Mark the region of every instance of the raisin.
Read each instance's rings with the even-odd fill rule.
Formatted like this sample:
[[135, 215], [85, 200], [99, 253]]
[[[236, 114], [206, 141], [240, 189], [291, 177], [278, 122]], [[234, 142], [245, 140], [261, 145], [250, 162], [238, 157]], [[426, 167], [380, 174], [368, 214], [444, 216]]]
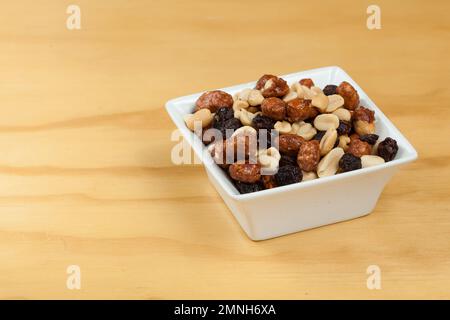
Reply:
[[370, 145], [374, 145], [377, 141], [379, 137], [378, 135], [374, 134], [368, 134], [360, 136], [360, 140], [369, 143]]
[[352, 128], [351, 122], [345, 121], [346, 120], [341, 120], [340, 119], [338, 128], [336, 129], [339, 136], [342, 135], [349, 134]]
[[384, 141], [380, 142], [378, 146], [378, 155], [383, 158], [386, 162], [390, 161], [394, 159], [397, 153], [399, 148], [398, 147], [396, 140], [393, 139], [389, 137], [387, 137]]
[[214, 117], [214, 123], [223, 122], [230, 119], [234, 117], [234, 110], [231, 108], [225, 107], [221, 107], [223, 108], [218, 109], [215, 114]]
[[253, 118], [252, 123], [253, 127], [254, 127], [257, 129], [265, 129], [269, 130], [273, 129], [276, 122], [276, 121], [266, 116], [261, 115], [257, 115]]
[[242, 194], [250, 193], [255, 192], [262, 190], [263, 190], [263, 188], [260, 183], [246, 183], [238, 181], [237, 182], [236, 180], [235, 185], [238, 191]]
[[276, 183], [280, 186], [287, 185], [300, 182], [302, 179], [302, 173], [298, 166], [289, 165], [285, 165], [287, 166], [280, 167], [276, 175], [275, 174], [275, 179]]
[[361, 160], [360, 158], [348, 153], [347, 153], [343, 155], [339, 161], [339, 171], [342, 172], [346, 172], [356, 170], [361, 168], [362, 167]]
[[[218, 122], [214, 122], [214, 123], [213, 127], [221, 132], [223, 138], [229, 138], [233, 132], [242, 126], [242, 125], [239, 119], [233, 117], [233, 118], [224, 121]], [[227, 129], [231, 129], [234, 131], [229, 131], [227, 134]]]
[[289, 165], [293, 166], [297, 166], [297, 162], [296, 157], [294, 157], [287, 155], [281, 155], [281, 157], [279, 161], [279, 167], [281, 167]]
[[323, 93], [328, 96], [331, 95], [337, 94], [336, 93], [337, 86], [335, 85], [328, 85], [323, 89]]
[[320, 141], [324, 135], [325, 135], [326, 131], [318, 131], [314, 137], [313, 136], [313, 140], [315, 140]]

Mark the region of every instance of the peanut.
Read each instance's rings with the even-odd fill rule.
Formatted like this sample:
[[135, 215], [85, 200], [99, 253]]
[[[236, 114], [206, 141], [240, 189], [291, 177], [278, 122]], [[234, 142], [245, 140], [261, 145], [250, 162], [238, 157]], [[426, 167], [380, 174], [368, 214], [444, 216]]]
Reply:
[[312, 97], [311, 105], [317, 108], [322, 112], [326, 112], [327, 108], [329, 104], [329, 97], [323, 94], [324, 93], [319, 93]]
[[338, 109], [332, 112], [332, 114], [336, 115], [339, 119], [339, 120], [346, 121], [351, 121], [351, 115], [350, 111], [344, 108], [338, 108]]
[[335, 94], [333, 95], [327, 96], [328, 98], [328, 105], [326, 108], [326, 112], [332, 112], [340, 108], [344, 105], [344, 99], [342, 96]]
[[339, 137], [339, 143], [338, 147], [342, 148], [345, 152], [348, 148], [348, 146], [351, 140], [348, 136], [349, 135], [342, 135], [340, 136]]
[[242, 109], [241, 110], [234, 113], [234, 117], [239, 119], [244, 126], [251, 126], [253, 118], [258, 114], [261, 112], [253, 113], [246, 111], [248, 110]]
[[385, 160], [381, 157], [374, 155], [363, 155], [361, 158], [362, 169], [363, 168], [369, 167], [385, 163]]
[[255, 106], [261, 105], [261, 104], [264, 99], [263, 95], [262, 94], [259, 90], [253, 89], [249, 92], [247, 103], [248, 101], [249, 105], [254, 107]]
[[233, 105], [233, 109], [236, 113], [236, 111], [240, 111], [242, 109], [247, 109], [249, 106], [248, 102], [241, 100], [237, 99], [239, 100], [234, 101]]
[[354, 122], [354, 126], [355, 132], [359, 134], [360, 136], [368, 134], [374, 134], [375, 132], [375, 126], [374, 122], [369, 122], [362, 120], [357, 120], [355, 121]]
[[212, 122], [213, 116], [213, 115], [209, 109], [205, 108], [201, 109], [200, 109], [194, 113], [186, 115], [184, 118], [186, 125], [193, 132], [195, 128], [195, 124], [197, 121], [200, 125], [202, 129], [206, 127]]
[[339, 166], [339, 162], [340, 158], [344, 155], [344, 152], [342, 148], [337, 147], [337, 148], [332, 149], [327, 155], [325, 155], [319, 163], [317, 167], [317, 173], [320, 178], [334, 175], [337, 171]]
[[314, 125], [317, 130], [321, 131], [325, 131], [331, 128], [337, 129], [339, 125], [339, 119], [336, 115], [332, 114], [322, 114], [317, 116], [314, 120]]
[[[310, 123], [307, 123], [302, 121], [298, 123], [295, 123], [299, 126], [298, 127], [297, 131], [295, 133], [303, 138], [307, 141], [311, 140], [315, 135], [316, 135], [317, 131]], [[291, 127], [294, 129], [294, 126]]]
[[320, 150], [320, 155], [323, 156], [325, 155], [332, 150], [336, 142], [337, 138], [337, 133], [336, 129], [332, 128], [329, 128], [324, 135], [320, 141], [320, 146], [319, 144]]
[[292, 100], [298, 97], [297, 92], [291, 89], [290, 90], [288, 93], [288, 94], [283, 97], [283, 101], [287, 102]]
[[313, 171], [308, 172], [304, 171], [302, 171], [303, 177], [302, 181], [308, 181], [313, 180], [318, 178], [316, 173]]
[[292, 129], [292, 127], [290, 123], [286, 121], [277, 121], [274, 126], [274, 129], [281, 133], [285, 134], [287, 133], [291, 133]]
[[275, 174], [278, 169], [281, 156], [279, 152], [276, 148], [272, 147], [268, 149], [260, 150], [258, 153], [258, 161], [261, 166], [262, 170], [262, 174], [266, 175], [271, 174]]

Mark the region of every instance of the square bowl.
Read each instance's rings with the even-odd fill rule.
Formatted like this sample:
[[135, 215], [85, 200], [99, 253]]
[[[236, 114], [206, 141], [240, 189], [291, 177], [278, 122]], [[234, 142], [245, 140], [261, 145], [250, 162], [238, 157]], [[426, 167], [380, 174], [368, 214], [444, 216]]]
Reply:
[[[383, 164], [336, 175], [246, 194], [240, 194], [229, 178], [220, 167], [215, 164], [206, 147], [198, 137], [186, 127], [183, 117], [193, 111], [196, 100], [202, 93], [185, 96], [171, 100], [166, 103], [166, 110], [183, 136], [193, 149], [198, 158], [202, 159], [208, 177], [236, 219], [251, 240], [263, 240], [363, 216], [368, 214], [373, 210], [384, 187], [399, 167], [416, 159], [417, 152], [408, 141], [350, 76], [342, 68], [335, 66], [331, 66], [280, 76], [290, 84], [303, 78], [312, 78], [316, 86], [323, 87], [329, 84], [338, 84], [344, 81], [349, 82], [358, 91], [360, 98], [360, 104], [375, 111], [376, 133], [383, 139], [389, 136], [397, 141], [399, 149], [395, 159]], [[220, 89], [232, 95], [246, 88], [251, 88], [255, 86], [256, 81]], [[348, 201], [348, 194], [352, 195], [352, 201]]]

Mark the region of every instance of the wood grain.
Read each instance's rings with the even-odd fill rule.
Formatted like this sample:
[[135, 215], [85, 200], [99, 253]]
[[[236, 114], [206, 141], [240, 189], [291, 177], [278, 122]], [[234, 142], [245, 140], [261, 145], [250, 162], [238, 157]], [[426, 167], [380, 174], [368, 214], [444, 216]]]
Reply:
[[[71, 31], [65, 28], [67, 2], [56, 1], [17, 1], [2, 3], [0, 43], [0, 151], [0, 298], [46, 299], [51, 298], [135, 298], [144, 299], [185, 298], [276, 298], [299, 299], [322, 298], [450, 298], [450, 155], [449, 76], [450, 22], [447, 16], [449, 1], [376, 1], [382, 11], [382, 30], [369, 31], [366, 27], [368, 1], [229, 1], [77, 1], [82, 13], [82, 29]], [[345, 68], [417, 148], [420, 160], [400, 171], [387, 186], [372, 216], [262, 242], [253, 242], [246, 237], [208, 181], [201, 166], [174, 166], [170, 160], [170, 135], [174, 127], [163, 109], [164, 101], [177, 96], [254, 80], [264, 73], [282, 74], [335, 64]], [[82, 290], [66, 289], [66, 267], [72, 264], [82, 267]], [[382, 290], [367, 290], [366, 268], [375, 263], [382, 271]]]

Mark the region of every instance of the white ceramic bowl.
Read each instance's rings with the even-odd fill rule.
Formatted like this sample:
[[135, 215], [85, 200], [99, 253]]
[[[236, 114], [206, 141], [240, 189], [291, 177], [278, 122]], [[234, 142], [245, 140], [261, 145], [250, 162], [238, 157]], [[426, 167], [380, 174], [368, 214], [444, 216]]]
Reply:
[[[195, 102], [201, 93], [182, 97], [171, 100], [166, 103], [166, 110], [184, 137], [190, 144], [198, 157], [204, 157], [204, 164], [208, 177], [231, 211], [241, 226], [252, 240], [262, 240], [359, 217], [369, 214], [374, 208], [383, 188], [399, 167], [417, 158], [417, 152], [407, 140], [349, 75], [339, 67], [332, 66], [280, 76], [290, 84], [303, 78], [312, 78], [315, 84], [322, 88], [329, 83], [339, 85], [343, 80], [351, 83], [359, 93], [361, 104], [375, 111], [376, 125], [376, 133], [383, 139], [389, 136], [396, 140], [399, 146], [399, 150], [394, 160], [381, 165], [357, 170], [332, 176], [247, 194], [240, 194], [227, 176], [212, 160], [199, 138], [192, 133], [185, 125], [183, 116], [192, 112]], [[253, 88], [256, 82], [252, 82], [221, 89], [233, 95], [245, 88]]]

